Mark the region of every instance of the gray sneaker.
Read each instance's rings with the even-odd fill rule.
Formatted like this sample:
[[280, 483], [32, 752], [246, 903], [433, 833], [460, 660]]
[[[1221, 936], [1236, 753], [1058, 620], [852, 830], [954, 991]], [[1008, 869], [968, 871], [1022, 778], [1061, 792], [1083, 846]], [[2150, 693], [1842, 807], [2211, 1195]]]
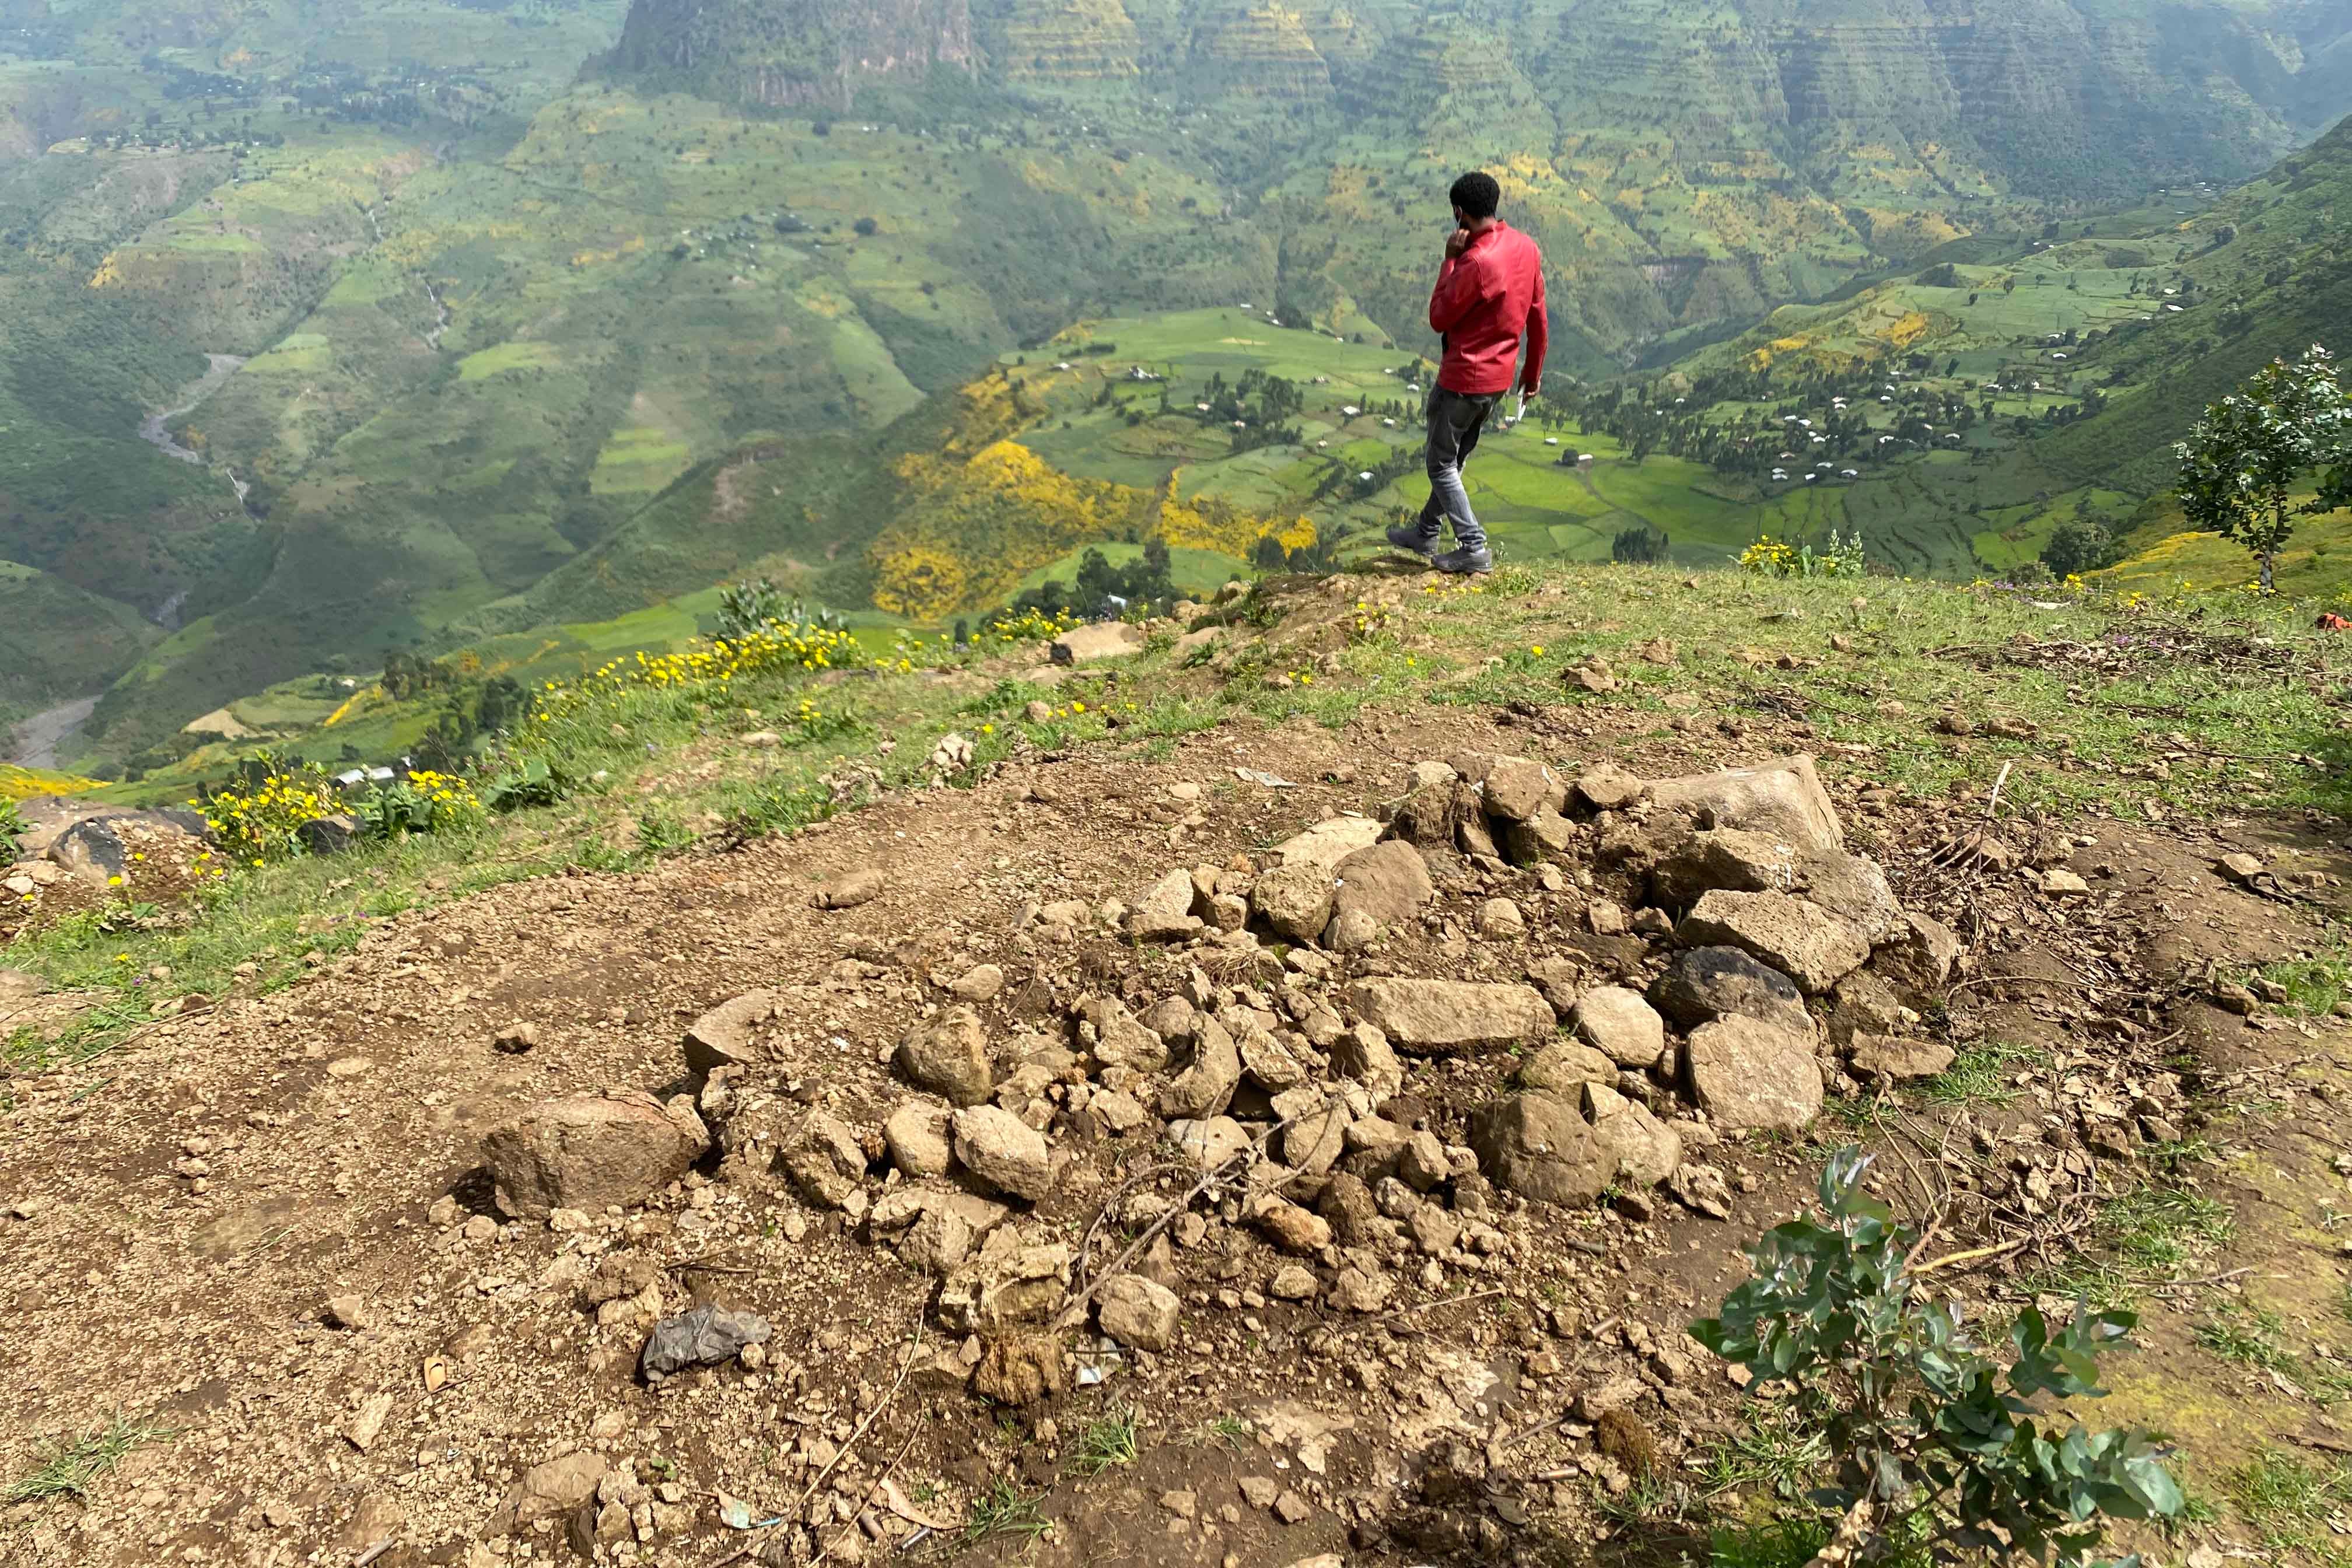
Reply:
[[1438, 533], [1425, 532], [1412, 523], [1391, 525], [1387, 531], [1387, 540], [1396, 549], [1428, 558], [1433, 558], [1438, 552]]
[[1465, 547], [1433, 557], [1433, 564], [1441, 572], [1458, 574], [1471, 574], [1490, 572], [1494, 565], [1490, 551], [1483, 547]]

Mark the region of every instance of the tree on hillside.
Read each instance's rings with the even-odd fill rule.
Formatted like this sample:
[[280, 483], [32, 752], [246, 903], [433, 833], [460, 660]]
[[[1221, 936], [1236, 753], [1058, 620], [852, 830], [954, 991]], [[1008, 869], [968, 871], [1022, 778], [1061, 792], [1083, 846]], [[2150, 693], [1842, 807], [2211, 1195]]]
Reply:
[[[2262, 591], [2273, 591], [2275, 561], [2299, 519], [2352, 504], [2352, 401], [2339, 383], [2336, 363], [2323, 347], [2313, 346], [2296, 364], [2274, 360], [2240, 390], [2215, 403], [2175, 452], [2182, 472], [2177, 489], [2189, 522], [2240, 542], [2258, 558]], [[2317, 493], [2300, 502], [2294, 499], [2297, 488], [2315, 483]]]

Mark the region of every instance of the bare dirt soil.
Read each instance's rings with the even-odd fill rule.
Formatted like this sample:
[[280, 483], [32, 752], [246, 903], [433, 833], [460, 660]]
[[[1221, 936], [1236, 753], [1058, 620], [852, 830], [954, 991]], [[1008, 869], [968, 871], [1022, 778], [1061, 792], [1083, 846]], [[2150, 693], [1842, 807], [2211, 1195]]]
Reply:
[[[0, 1510], [0, 1562], [22, 1564], [659, 1563], [907, 1559], [1191, 1564], [1499, 1563], [1703, 1556], [1706, 1454], [1756, 1425], [1759, 1403], [1681, 1332], [1745, 1273], [1740, 1247], [1806, 1202], [1823, 1151], [1853, 1139], [1879, 1148], [1878, 1189], [1940, 1227], [1937, 1251], [1989, 1250], [1953, 1287], [1985, 1311], [2103, 1252], [2100, 1216], [2160, 1175], [2227, 1205], [2235, 1237], [2187, 1266], [2142, 1279], [2146, 1348], [2117, 1356], [2118, 1396], [2085, 1417], [2160, 1427], [2205, 1496], [2265, 1447], [2345, 1444], [2310, 1375], [2210, 1354], [2196, 1333], [2241, 1300], [2280, 1313], [2305, 1367], [2343, 1366], [2347, 1053], [2338, 1021], [2276, 1004], [2216, 1007], [2252, 966], [2321, 949], [2344, 856], [2297, 824], [2253, 822], [2173, 833], [2116, 824], [2000, 825], [1997, 853], [1956, 845], [1981, 811], [1850, 782], [1834, 787], [1853, 843], [1883, 860], [1906, 902], [1958, 927], [1972, 951], [1921, 1035], [1997, 1052], [1979, 1077], [1937, 1095], [1847, 1081], [1810, 1137], [1748, 1135], [1686, 1151], [1724, 1177], [1723, 1218], [1644, 1191], [1565, 1209], [1456, 1182], [1423, 1239], [1283, 1251], [1223, 1188], [1134, 1265], [1172, 1285], [1182, 1316], [1166, 1351], [1122, 1349], [1075, 1327], [1025, 1404], [966, 1388], [971, 1350], [939, 1320], [936, 1279], [871, 1238], [898, 1180], [871, 1134], [907, 1093], [892, 1052], [980, 964], [1002, 968], [1003, 987], [974, 1003], [998, 1051], [1064, 1042], [1078, 997], [1122, 996], [1136, 1013], [1194, 983], [1333, 998], [1350, 973], [1516, 982], [1545, 960], [1640, 987], [1672, 951], [1667, 940], [1596, 930], [1587, 851], [1545, 875], [1433, 852], [1439, 898], [1423, 921], [1322, 974], [1224, 945], [1134, 945], [1095, 919], [1103, 900], [1131, 903], [1172, 868], [1223, 867], [1342, 811], [1375, 812], [1408, 794], [1412, 764], [1474, 751], [1538, 756], [1567, 775], [1604, 758], [1656, 779], [1782, 754], [1804, 738], [1779, 719], [1665, 734], [1640, 717], [1434, 708], [1330, 730], [1218, 728], [1156, 757], [1114, 747], [1018, 761], [971, 788], [911, 792], [800, 834], [622, 876], [573, 875], [383, 920], [300, 986], [160, 1021], [87, 1073], [22, 1084], [0, 1156], [0, 1363], [16, 1394], [0, 1475], [31, 1473], [57, 1442], [128, 1421], [145, 1436], [80, 1497], [32, 1498]], [[833, 1207], [712, 1153], [640, 1201], [538, 1221], [501, 1214], [483, 1166], [482, 1136], [541, 1100], [620, 1089], [695, 1094], [680, 1038], [705, 1010], [761, 986], [782, 996], [749, 1079], [785, 1106], [825, 1110], [870, 1144], [856, 1202]], [[1053, 1190], [1004, 1221], [1008, 1238], [1071, 1247], [1085, 1280], [1148, 1228], [1137, 1193], [1179, 1200], [1193, 1184], [1140, 1134], [1056, 1113]], [[1524, 1065], [1510, 1049], [1411, 1057], [1381, 1114], [1459, 1150], [1466, 1120]], [[749, 1356], [649, 1384], [636, 1369], [651, 1321], [711, 1302], [760, 1313], [773, 1333]], [[2224, 1513], [2155, 1551], [2263, 1550], [2252, 1527]], [[1334, 1306], [1331, 1276], [1368, 1249], [1384, 1291], [1371, 1310]], [[884, 875], [871, 901], [825, 910], [815, 896], [868, 868]], [[1525, 915], [1522, 935], [1477, 929], [1481, 906], [1507, 895]], [[2273, 868], [2252, 889], [2212, 868], [2238, 850]], [[1314, 1276], [1303, 1300], [1273, 1290], [1286, 1265]], [[1097, 907], [1076, 926], [1040, 918], [1067, 899]], [[1769, 1489], [1734, 1476], [1716, 1510]]]

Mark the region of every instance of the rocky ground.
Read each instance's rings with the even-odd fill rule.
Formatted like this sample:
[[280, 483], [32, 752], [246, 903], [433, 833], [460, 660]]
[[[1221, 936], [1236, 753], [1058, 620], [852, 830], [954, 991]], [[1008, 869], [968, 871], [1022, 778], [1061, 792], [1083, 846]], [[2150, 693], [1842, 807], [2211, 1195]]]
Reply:
[[[163, 1016], [89, 1072], [19, 1080], [0, 1171], [2, 1357], [19, 1393], [0, 1468], [30, 1473], [59, 1436], [113, 1431], [121, 1462], [80, 1498], [26, 1496], [0, 1513], [0, 1560], [35, 1563], [811, 1563], [972, 1554], [1057, 1563], [1542, 1563], [1704, 1553], [1703, 1522], [1770, 1489], [1725, 1458], [1755, 1452], [1771, 1413], [1682, 1332], [1744, 1274], [1741, 1246], [1804, 1203], [1826, 1150], [1865, 1142], [1880, 1192], [1932, 1227], [1955, 1291], [1979, 1313], [2110, 1279], [2119, 1205], [2186, 1186], [2240, 1216], [2229, 1257], [2186, 1254], [2155, 1283], [2149, 1348], [2116, 1404], [2178, 1438], [2204, 1488], [2274, 1440], [2333, 1454], [2326, 1369], [2340, 1370], [2345, 1047], [2326, 1005], [2255, 971], [2321, 949], [2342, 856], [2297, 823], [2183, 829], [2018, 820], [1991, 801], [1916, 798], [1852, 771], [1825, 787], [1793, 720], [1655, 731], [1600, 713], [1500, 705], [1201, 732], [1161, 757], [1103, 748], [1013, 757], [969, 787], [912, 790], [794, 835], [614, 875], [524, 883], [382, 921], [301, 985]], [[2289, 1371], [2202, 1353], [2200, 1328], [2243, 1307], [2290, 1315], [2312, 1358]], [[2252, 1514], [2152, 1543], [2158, 1557], [2277, 1551]]]

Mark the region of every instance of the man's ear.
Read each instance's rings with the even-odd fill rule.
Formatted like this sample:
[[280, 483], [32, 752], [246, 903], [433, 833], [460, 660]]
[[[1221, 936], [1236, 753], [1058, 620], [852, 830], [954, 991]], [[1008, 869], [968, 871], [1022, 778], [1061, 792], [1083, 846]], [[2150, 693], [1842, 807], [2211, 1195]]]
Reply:
[[1469, 221], [1464, 210], [1456, 205], [1452, 210], [1456, 222], [1457, 227], [1467, 226]]

